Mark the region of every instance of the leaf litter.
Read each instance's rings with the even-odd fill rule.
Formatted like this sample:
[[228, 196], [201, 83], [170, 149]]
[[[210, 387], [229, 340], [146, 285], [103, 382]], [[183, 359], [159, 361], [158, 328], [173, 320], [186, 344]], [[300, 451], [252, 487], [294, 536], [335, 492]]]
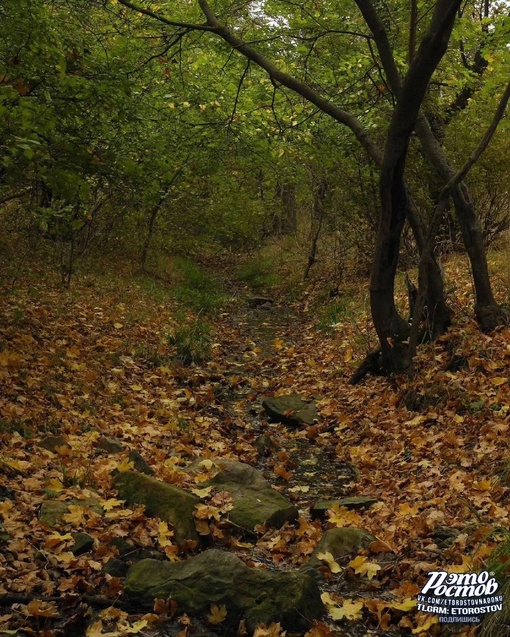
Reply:
[[[197, 529], [214, 543], [237, 553], [249, 565], [264, 568], [292, 569], [306, 564], [326, 528], [359, 526], [377, 538], [368, 549], [339, 564], [329, 552], [319, 555], [328, 617], [311, 628], [307, 637], [327, 637], [349, 627], [349, 634], [440, 634], [436, 617], [415, 612], [415, 597], [431, 569], [481, 569], [496, 544], [498, 529], [508, 528], [508, 461], [510, 329], [482, 335], [474, 323], [463, 317], [444, 337], [418, 351], [419, 374], [413, 380], [370, 378], [354, 388], [346, 383], [356, 361], [364, 356], [357, 327], [348, 321], [336, 325], [332, 337], [318, 331], [312, 316], [297, 304], [278, 320], [278, 305], [255, 318], [240, 308], [217, 318], [212, 360], [185, 368], [175, 364], [165, 334], [175, 326], [173, 305], [162, 303], [147, 313], [147, 300], [133, 292], [128, 303], [118, 290], [77, 288], [74, 294], [41, 286], [5, 297], [1, 307], [0, 392], [0, 597], [12, 600], [0, 609], [0, 629], [50, 636], [79, 634], [96, 635], [141, 634], [174, 616], [179, 618], [182, 636], [190, 634], [192, 620], [160, 599], [153, 613], [142, 615], [115, 607], [122, 592], [122, 581], [103, 572], [103, 566], [119, 553], [112, 540], [127, 538], [137, 547], [162, 550], [170, 560], [186, 558], [186, 546], [179, 554], [170, 525], [145, 515], [142, 507], [126, 507], [112, 488], [111, 472], [133, 468], [127, 450], [137, 449], [158, 478], [188, 489], [207, 500], [197, 507]], [[230, 529], [226, 519], [231, 502], [227, 496], [203, 485], [214, 472], [214, 458], [239, 459], [263, 470], [268, 480], [300, 508], [299, 523], [278, 529], [260, 528], [256, 539], [248, 541]], [[259, 406], [263, 397], [287, 393], [318, 398], [320, 423], [298, 430], [267, 422]], [[311, 518], [313, 501], [347, 496], [369, 496], [377, 502], [364, 511], [332, 506], [323, 520]], [[69, 505], [53, 529], [38, 520], [38, 510], [49, 498]], [[94, 540], [91, 552], [77, 556], [71, 551], [75, 532], [88, 533]], [[97, 445], [102, 436], [114, 437], [128, 449], [120, 454], [106, 454]], [[454, 373], [446, 370], [453, 345], [468, 364]], [[212, 605], [206, 622], [220, 627], [227, 614], [225, 607]], [[268, 433], [276, 448], [266, 456], [253, 443], [263, 433]], [[67, 443], [50, 451], [39, 445], [49, 435], [64, 436]], [[278, 624], [256, 629], [259, 636], [286, 634]], [[196, 458], [204, 459], [201, 471], [191, 475], [182, 468]], [[104, 600], [109, 606], [98, 613], [92, 599]], [[458, 634], [472, 634], [466, 626]]]

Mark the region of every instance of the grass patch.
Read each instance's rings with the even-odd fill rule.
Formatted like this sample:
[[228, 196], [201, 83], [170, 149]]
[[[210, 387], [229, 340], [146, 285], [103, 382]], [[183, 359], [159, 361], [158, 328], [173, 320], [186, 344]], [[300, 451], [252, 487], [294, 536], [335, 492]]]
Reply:
[[352, 311], [348, 300], [344, 298], [324, 301], [319, 305], [317, 315], [317, 328], [324, 331], [328, 331], [330, 330], [350, 316]]
[[281, 278], [278, 273], [278, 269], [272, 260], [266, 257], [258, 257], [246, 263], [238, 270], [237, 275], [238, 280], [247, 285], [256, 292], [260, 292], [271, 288], [281, 283]]
[[225, 291], [220, 281], [216, 278], [203, 271], [198, 265], [189, 259], [180, 258], [175, 261], [177, 273], [177, 282], [172, 291], [173, 297], [178, 301], [197, 312], [210, 313], [217, 312], [225, 300]]
[[211, 354], [211, 326], [199, 318], [191, 325], [182, 325], [174, 329], [167, 337], [168, 344], [176, 349], [176, 359], [181, 363], [186, 366], [203, 363], [209, 359]]
[[510, 623], [510, 606], [509, 602], [510, 590], [510, 532], [505, 529], [501, 529], [501, 533], [500, 542], [489, 558], [488, 566], [488, 570], [495, 575], [501, 585], [495, 594], [503, 596], [503, 611], [492, 613], [486, 617], [483, 621], [480, 632], [480, 637], [508, 637], [508, 627]]

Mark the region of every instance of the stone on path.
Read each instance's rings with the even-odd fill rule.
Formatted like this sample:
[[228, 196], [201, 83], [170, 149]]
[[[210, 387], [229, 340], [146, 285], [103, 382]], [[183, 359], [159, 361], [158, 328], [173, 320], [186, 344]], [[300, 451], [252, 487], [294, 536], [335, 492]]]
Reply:
[[[219, 473], [206, 484], [215, 486], [219, 490], [227, 491], [233, 499], [234, 507], [228, 514], [229, 519], [237, 526], [252, 533], [257, 525], [266, 524], [279, 528], [286, 522], [295, 521], [299, 515], [297, 508], [286, 498], [271, 487], [270, 483], [265, 480], [261, 472], [247, 464], [227, 459], [214, 459], [214, 463], [220, 468]], [[190, 468], [201, 466], [196, 461]]]
[[143, 560], [134, 565], [128, 572], [125, 587], [125, 594], [136, 599], [145, 606], [151, 607], [155, 598], [176, 600], [179, 610], [195, 616], [210, 613], [211, 604], [225, 605], [227, 611], [226, 624], [230, 619], [237, 626], [240, 618], [244, 618], [251, 634], [259, 624], [281, 623], [284, 629], [293, 632], [302, 632], [309, 629], [314, 619], [318, 618], [324, 611], [319, 588], [313, 576], [303, 572], [272, 572], [259, 568], [249, 568], [238, 558], [230, 553], [212, 548], [197, 556], [178, 562]]
[[304, 401], [297, 393], [265, 399], [262, 403], [262, 405], [269, 417], [274, 421], [297, 427], [304, 425], [302, 424], [311, 425], [318, 420], [318, 415], [316, 405], [314, 400], [308, 401]]
[[40, 441], [39, 446], [51, 452], [56, 453], [59, 448], [71, 449], [71, 446], [68, 442], [65, 437], [61, 435], [55, 436], [47, 436]]
[[376, 539], [371, 535], [362, 529], [351, 527], [342, 527], [326, 530], [316, 547], [310, 562], [319, 560], [316, 556], [320, 553], [330, 552], [336, 561], [356, 556], [361, 550], [368, 547]]
[[319, 500], [311, 507], [311, 514], [313, 518], [325, 518], [326, 512], [334, 506], [343, 507], [350, 509], [368, 509], [379, 500], [368, 496], [354, 496], [339, 499], [337, 500]]
[[133, 471], [119, 473], [113, 477], [114, 487], [118, 490], [119, 496], [129, 504], [145, 504], [147, 515], [161, 518], [163, 520], [171, 523], [174, 531], [176, 542], [180, 544], [187, 540], [199, 540], [195, 527], [193, 513], [196, 505], [200, 502], [198, 497], [176, 486], [158, 480], [144, 474]]
[[101, 515], [104, 511], [95, 498], [89, 498], [84, 500], [73, 499], [68, 501], [52, 500], [44, 500], [41, 504], [39, 511], [38, 517], [41, 522], [49, 527], [54, 527], [62, 518], [66, 514], [70, 512], [70, 506], [75, 506], [92, 509]]

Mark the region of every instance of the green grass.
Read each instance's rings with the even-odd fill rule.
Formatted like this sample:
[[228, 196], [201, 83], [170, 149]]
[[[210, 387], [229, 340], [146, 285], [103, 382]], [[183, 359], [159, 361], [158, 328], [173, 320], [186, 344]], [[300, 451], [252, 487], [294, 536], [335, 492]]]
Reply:
[[182, 325], [174, 329], [167, 337], [168, 344], [172, 347], [175, 347], [176, 355], [176, 359], [182, 364], [188, 366], [194, 364], [199, 364], [209, 360], [211, 353], [211, 327], [199, 318], [194, 323], [187, 325]]
[[489, 615], [483, 621], [480, 632], [480, 637], [507, 637], [510, 623], [510, 531], [506, 529], [501, 530], [500, 543], [489, 558], [488, 569], [495, 574], [500, 586], [496, 594], [503, 596], [503, 610]]
[[219, 310], [225, 299], [226, 295], [222, 283], [215, 277], [211, 276], [190, 259], [180, 258], [175, 260], [177, 282], [172, 291], [172, 294], [175, 299], [191, 309], [197, 312], [212, 314]]
[[351, 308], [348, 300], [344, 298], [331, 300], [329, 299], [323, 301], [317, 308], [317, 325], [318, 329], [326, 331], [330, 330], [337, 324], [343, 321], [351, 315]]
[[250, 288], [256, 292], [261, 292], [281, 283], [281, 278], [278, 273], [279, 269], [269, 258], [259, 257], [244, 264], [237, 272], [237, 277], [240, 282], [247, 284]]

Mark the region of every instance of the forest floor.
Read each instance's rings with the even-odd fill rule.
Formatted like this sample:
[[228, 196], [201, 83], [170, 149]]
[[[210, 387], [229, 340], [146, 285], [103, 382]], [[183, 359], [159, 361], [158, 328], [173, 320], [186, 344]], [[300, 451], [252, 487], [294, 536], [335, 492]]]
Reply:
[[[175, 336], [184, 323], [192, 335], [198, 319], [178, 309], [172, 297], [154, 297], [140, 284], [79, 276], [67, 292], [44, 281], [19, 286], [2, 294], [0, 307], [0, 630], [29, 635], [72, 635], [80, 620], [89, 624], [86, 635], [149, 634], [158, 615], [134, 616], [112, 606], [122, 591], [122, 581], [101, 571], [116, 550], [109, 544], [114, 537], [128, 538], [138, 545], [165, 549], [170, 559], [178, 559], [170, 531], [135, 507], [127, 508], [112, 488], [111, 470], [130, 468], [126, 452], [112, 457], [96, 447], [101, 435], [111, 436], [140, 453], [159, 479], [193, 488], [199, 486], [181, 467], [195, 458], [233, 458], [261, 469], [269, 481], [300, 508], [299, 524], [261, 530], [256, 542], [247, 543], [228, 528], [227, 520], [208, 520], [212, 544], [235, 552], [250, 565], [290, 570], [306, 564], [325, 528], [353, 526], [364, 529], [377, 538], [368, 550], [343, 565], [325, 564], [323, 588], [329, 616], [309, 631], [308, 636], [443, 634], [436, 616], [416, 611], [416, 599], [431, 570], [477, 571], [484, 567], [509, 523], [510, 328], [482, 335], [469, 317], [473, 289], [462, 268], [452, 263], [448, 275], [456, 284], [457, 320], [446, 336], [419, 349], [415, 378], [367, 378], [357, 386], [348, 385], [349, 376], [366, 352], [369, 320], [363, 308], [320, 330], [316, 301], [307, 295], [289, 304], [279, 300], [270, 307], [249, 308], [244, 290], [212, 320], [211, 342], [197, 337], [192, 345], [206, 360], [185, 366], [176, 362]], [[290, 393], [317, 399], [319, 423], [296, 429], [268, 422], [260, 405], [264, 397]], [[43, 525], [37, 517], [40, 504], [48, 498], [85, 500], [93, 496], [104, 509], [102, 517], [88, 507], [74, 506], [54, 529]], [[324, 520], [313, 520], [310, 511], [314, 501], [357, 495], [378, 500], [368, 510], [330, 509]], [[75, 593], [112, 600], [112, 605], [90, 618], [86, 604], [67, 612], [57, 599]], [[77, 557], [70, 551], [76, 531], [86, 532], [96, 540], [92, 551]], [[263, 432], [269, 434], [277, 449], [268, 456], [256, 450], [255, 441]], [[50, 451], [39, 446], [46, 437], [63, 434], [68, 444]], [[259, 637], [283, 635], [278, 625], [259, 631]], [[508, 300], [508, 282], [498, 281], [498, 295]], [[457, 634], [473, 634], [473, 627], [459, 627]], [[185, 620], [180, 634], [193, 635]]]

